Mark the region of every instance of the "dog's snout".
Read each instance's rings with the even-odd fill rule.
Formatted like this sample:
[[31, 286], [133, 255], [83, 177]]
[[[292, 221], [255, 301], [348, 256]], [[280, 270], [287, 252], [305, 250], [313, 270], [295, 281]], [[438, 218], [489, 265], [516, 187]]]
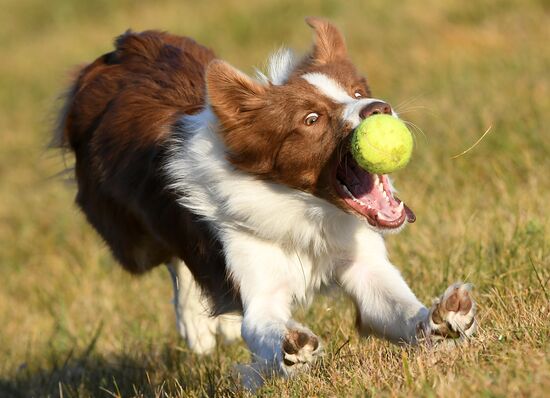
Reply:
[[369, 104], [363, 108], [361, 110], [359, 114], [360, 118], [363, 119], [376, 114], [387, 114], [392, 115], [392, 110], [390, 105], [384, 102], [377, 101]]

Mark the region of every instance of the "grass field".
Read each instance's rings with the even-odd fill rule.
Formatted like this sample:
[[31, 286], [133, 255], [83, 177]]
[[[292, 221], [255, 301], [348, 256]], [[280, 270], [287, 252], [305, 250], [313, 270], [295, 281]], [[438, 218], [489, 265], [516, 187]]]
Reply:
[[[359, 340], [354, 331], [354, 312], [347, 298], [332, 294], [318, 299], [310, 309], [298, 309], [298, 316], [324, 340], [327, 353], [311, 373], [289, 381], [271, 379], [258, 394], [271, 397], [336, 396], [548, 396], [550, 384], [550, 7], [545, 0], [405, 1], [395, 8], [384, 1], [289, 0], [235, 1], [137, 1], [3, 0], [0, 16], [0, 278], [0, 397], [176, 396], [187, 397], [246, 395], [230, 377], [233, 363], [249, 360], [243, 342], [220, 348], [213, 356], [199, 357], [190, 352], [176, 334], [171, 303], [171, 285], [167, 271], [161, 267], [138, 279], [121, 271], [73, 203], [75, 187], [54, 176], [64, 168], [60, 157], [46, 149], [58, 105], [55, 98], [65, 88], [70, 68], [111, 49], [112, 38], [130, 27], [136, 30], [156, 28], [190, 36], [215, 49], [220, 56], [249, 73], [262, 64], [270, 52], [284, 43], [306, 52], [312, 35], [302, 20], [305, 15], [323, 15], [335, 21], [345, 33], [353, 60], [368, 76], [375, 96], [389, 100], [405, 118], [423, 129], [416, 134], [416, 153], [410, 166], [395, 177], [402, 196], [415, 211], [419, 220], [400, 235], [387, 238], [391, 257], [419, 297], [427, 303], [455, 279], [475, 283], [481, 327], [476, 339], [451, 351], [396, 347], [376, 339]], [[470, 146], [490, 125], [493, 129], [475, 149], [456, 160], [450, 158]]]

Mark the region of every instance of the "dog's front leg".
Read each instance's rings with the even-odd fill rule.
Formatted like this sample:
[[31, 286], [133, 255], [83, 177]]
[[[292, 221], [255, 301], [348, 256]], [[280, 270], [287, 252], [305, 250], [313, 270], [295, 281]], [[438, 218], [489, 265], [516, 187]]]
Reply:
[[373, 334], [397, 343], [416, 343], [419, 337], [434, 336], [447, 338], [470, 337], [476, 329], [475, 318], [475, 304], [469, 295], [470, 285], [458, 283], [450, 286], [440, 298], [435, 301], [431, 309], [426, 308], [417, 298], [403, 279], [400, 273], [387, 259], [385, 247], [382, 237], [376, 238], [370, 237], [354, 261], [346, 262], [338, 268], [337, 275], [341, 285], [355, 301], [358, 313], [358, 326], [361, 333], [368, 335]]
[[231, 277], [239, 288], [243, 306], [242, 336], [253, 354], [253, 365], [239, 367], [244, 378], [243, 383], [251, 389], [259, 386], [263, 377], [271, 372], [288, 376], [300, 370], [307, 369], [320, 352], [320, 343], [318, 338], [307, 328], [292, 320], [291, 311], [294, 297], [302, 295], [308, 279], [294, 256], [290, 255], [274, 243], [261, 240], [248, 234], [232, 231], [224, 240], [226, 258]]

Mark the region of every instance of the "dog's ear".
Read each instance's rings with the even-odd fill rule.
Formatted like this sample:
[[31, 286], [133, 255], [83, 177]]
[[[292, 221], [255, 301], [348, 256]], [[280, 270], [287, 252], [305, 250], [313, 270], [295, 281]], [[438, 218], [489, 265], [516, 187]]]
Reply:
[[252, 79], [225, 62], [216, 59], [210, 63], [207, 69], [206, 76], [207, 93], [210, 104], [222, 127], [218, 131], [228, 151], [227, 156], [231, 163], [242, 170], [259, 174], [268, 172], [273, 165], [273, 151], [269, 144], [269, 130], [257, 130], [257, 125], [262, 109], [265, 109], [267, 87]]
[[225, 62], [220, 60], [214, 60], [209, 65], [206, 72], [206, 82], [208, 99], [215, 113], [226, 128], [230, 129], [243, 122], [250, 114], [250, 112], [261, 107], [263, 103], [263, 96], [266, 90], [265, 86], [254, 80]]
[[316, 17], [306, 17], [306, 23], [314, 30], [315, 36], [315, 42], [312, 55], [316, 62], [323, 64], [347, 58], [347, 50], [344, 38], [340, 31], [334, 25], [327, 21]]

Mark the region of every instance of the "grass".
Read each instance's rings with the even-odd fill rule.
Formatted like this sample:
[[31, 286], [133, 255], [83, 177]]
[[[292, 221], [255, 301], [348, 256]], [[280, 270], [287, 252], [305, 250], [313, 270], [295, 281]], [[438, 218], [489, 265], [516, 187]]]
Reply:
[[[0, 20], [0, 135], [0, 396], [83, 396], [246, 396], [230, 378], [233, 363], [249, 360], [243, 343], [222, 347], [212, 356], [199, 357], [189, 352], [174, 330], [169, 275], [162, 267], [139, 279], [124, 273], [72, 203], [76, 188], [54, 177], [63, 167], [60, 157], [45, 150], [57, 106], [55, 98], [65, 85], [70, 68], [109, 50], [112, 38], [126, 29], [158, 28], [191, 36], [216, 50], [220, 56], [249, 73], [282, 43], [306, 52], [311, 35], [302, 20], [305, 15], [325, 15], [344, 30], [352, 57], [369, 78], [374, 94], [395, 104], [405, 118], [419, 126], [414, 161], [396, 177], [400, 193], [417, 213], [418, 221], [399, 236], [388, 237], [389, 252], [416, 293], [427, 303], [455, 279], [475, 283], [481, 328], [475, 340], [450, 351], [396, 347], [375, 339], [359, 339], [354, 332], [352, 307], [346, 298], [333, 293], [318, 299], [310, 309], [298, 309], [298, 317], [319, 334], [326, 344], [326, 355], [311, 373], [292, 380], [271, 379], [259, 393], [271, 397], [331, 396], [546, 396], [550, 386], [550, 183], [550, 51], [548, 45], [550, 8], [547, 1], [404, 1], [397, 8], [384, 1], [286, 0], [203, 2], [180, 1], [134, 1], [4, 0]], [[493, 130], [476, 148], [456, 160], [451, 157], [469, 147], [491, 125]]]

